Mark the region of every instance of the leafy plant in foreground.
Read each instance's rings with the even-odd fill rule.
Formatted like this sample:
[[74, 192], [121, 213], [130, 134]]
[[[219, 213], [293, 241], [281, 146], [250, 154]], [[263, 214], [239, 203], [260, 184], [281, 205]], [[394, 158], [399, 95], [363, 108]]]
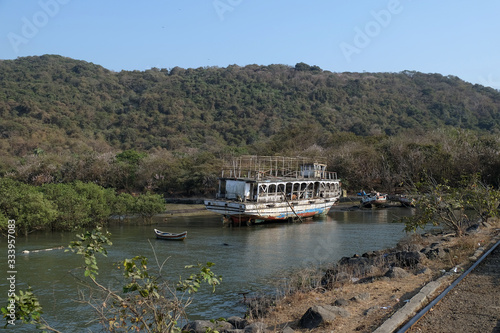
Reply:
[[[197, 292], [203, 282], [212, 286], [212, 292], [222, 279], [210, 269], [214, 264], [210, 263], [186, 266], [185, 269], [197, 269], [186, 279], [179, 278], [178, 283], [172, 283], [163, 277], [162, 271], [167, 259], [160, 263], [155, 253], [156, 263], [158, 267], [157, 271], [151, 270], [148, 266], [148, 259], [143, 256], [137, 256], [130, 259], [125, 259], [117, 265], [122, 271], [124, 284], [121, 290], [116, 290], [97, 281], [98, 269], [96, 254], [107, 255], [106, 245], [112, 245], [109, 232], [104, 232], [99, 228], [77, 235], [78, 240], [70, 242], [69, 250], [84, 257], [84, 275], [92, 281], [87, 285], [89, 293], [80, 300], [91, 306], [97, 314], [97, 319], [107, 331], [116, 332], [141, 331], [148, 332], [182, 332], [178, 326], [179, 320], [185, 316], [185, 310], [193, 300], [192, 294]], [[32, 290], [25, 291], [19, 291], [19, 295], [14, 296], [16, 311], [16, 319], [20, 319], [24, 323], [36, 325], [42, 331], [48, 330], [58, 332], [49, 326], [41, 316], [42, 308]], [[6, 306], [2, 311], [9, 325], [9, 310]]]

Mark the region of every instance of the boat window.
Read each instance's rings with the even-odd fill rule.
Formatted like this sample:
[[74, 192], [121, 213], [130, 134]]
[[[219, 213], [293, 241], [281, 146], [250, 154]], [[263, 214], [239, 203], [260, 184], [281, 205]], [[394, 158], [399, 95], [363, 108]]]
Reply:
[[267, 196], [267, 192], [268, 190], [267, 185], [261, 184], [259, 184], [259, 196]]

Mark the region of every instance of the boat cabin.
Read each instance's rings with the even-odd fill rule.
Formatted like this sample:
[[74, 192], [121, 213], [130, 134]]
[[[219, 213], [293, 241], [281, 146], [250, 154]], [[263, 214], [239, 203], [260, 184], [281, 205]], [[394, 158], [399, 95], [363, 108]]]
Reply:
[[327, 198], [337, 196], [340, 192], [340, 182], [329, 180], [309, 180], [305, 179], [301, 180], [285, 181], [280, 180], [274, 181], [270, 180], [264, 181], [257, 181], [245, 179], [220, 179], [219, 186], [219, 190], [217, 194], [217, 199], [224, 199], [240, 201], [267, 202], [277, 202], [287, 200], [322, 198]]

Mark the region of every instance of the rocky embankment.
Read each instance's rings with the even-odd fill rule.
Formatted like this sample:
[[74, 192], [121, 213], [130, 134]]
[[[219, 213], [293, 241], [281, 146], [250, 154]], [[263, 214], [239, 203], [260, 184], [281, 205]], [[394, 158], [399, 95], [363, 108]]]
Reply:
[[499, 224], [496, 220], [494, 224], [478, 224], [468, 229], [465, 237], [457, 238], [451, 233], [446, 233], [414, 235], [403, 240], [394, 248], [370, 252], [343, 258], [315, 278], [311, 275], [309, 289], [298, 288], [279, 298], [256, 299], [250, 302], [247, 319], [232, 317], [225, 321], [194, 321], [182, 328], [189, 332], [207, 332], [207, 328], [223, 333], [278, 332], [288, 333], [295, 332], [328, 332], [332, 331], [353, 332], [372, 332], [399, 309], [403, 307], [427, 284], [438, 279], [453, 279], [453, 275], [458, 275], [471, 260], [470, 256], [486, 243], [494, 236], [499, 234]]

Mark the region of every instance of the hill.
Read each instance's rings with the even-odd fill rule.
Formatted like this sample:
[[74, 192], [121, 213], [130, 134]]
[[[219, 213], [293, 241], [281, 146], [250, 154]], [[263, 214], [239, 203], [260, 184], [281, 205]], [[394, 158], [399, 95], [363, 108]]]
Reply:
[[297, 124], [307, 124], [325, 133], [351, 132], [357, 135], [394, 135], [409, 129], [428, 130], [446, 126], [499, 133], [500, 127], [500, 93], [492, 89], [470, 84], [455, 77], [406, 71], [399, 73], [332, 73], [302, 63], [292, 67], [280, 65], [184, 69], [180, 68], [114, 72], [94, 64], [53, 55], [47, 55], [0, 62], [0, 112], [2, 119], [2, 141], [28, 141], [24, 151], [19, 147], [10, 147], [9, 154], [21, 155], [35, 148], [49, 150], [62, 143], [73, 145], [76, 138], [84, 146], [107, 145], [118, 149], [162, 147], [171, 150], [182, 150], [189, 147], [212, 149], [214, 145], [245, 146], [276, 135]]
[[[43, 153], [59, 156], [115, 153], [131, 149], [144, 152], [162, 151], [177, 156], [195, 152], [219, 154], [226, 151], [266, 154], [293, 153], [311, 147], [327, 148], [340, 141], [346, 140], [402, 136], [409, 132], [424, 133], [445, 128], [464, 129], [475, 133], [496, 134], [500, 132], [500, 91], [465, 82], [457, 77], [406, 71], [398, 73], [334, 73], [302, 63], [292, 67], [284, 65], [211, 67], [191, 69], [179, 68], [113, 72], [95, 64], [54, 55], [0, 61], [0, 171], [3, 175], [22, 170], [20, 159]], [[66, 162], [56, 162], [57, 169]]]

